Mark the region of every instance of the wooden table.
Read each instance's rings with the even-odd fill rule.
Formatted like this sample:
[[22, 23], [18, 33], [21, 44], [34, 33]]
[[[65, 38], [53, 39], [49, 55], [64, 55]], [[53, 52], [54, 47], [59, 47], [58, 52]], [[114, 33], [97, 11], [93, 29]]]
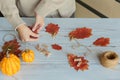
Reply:
[[[104, 51], [111, 50], [117, 52], [120, 56], [120, 19], [76, 19], [78, 18], [72, 19], [60, 19], [54, 18], [50, 19], [49, 18], [45, 19], [45, 26], [49, 23], [54, 23], [59, 25], [60, 27], [60, 31], [57, 36], [53, 39], [54, 38], [51, 38], [50, 34], [46, 33], [44, 28], [40, 33], [40, 38], [38, 42], [31, 43], [31, 45], [34, 45], [38, 43], [41, 44], [47, 44], [49, 48], [48, 49], [51, 53], [52, 55], [48, 57], [44, 56], [44, 55], [39, 53], [34, 47], [35, 46], [29, 46], [29, 48], [34, 50], [35, 52], [35, 60], [33, 63], [27, 64], [23, 62], [21, 64], [21, 69], [14, 77], [10, 77], [3, 75], [0, 71], [0, 80], [99, 80], [120, 80], [120, 64], [114, 69], [108, 69], [102, 66], [100, 63], [97, 55]], [[87, 47], [93, 51], [91, 53], [87, 53], [86, 57], [89, 61], [89, 70], [83, 71], [76, 71], [68, 65], [67, 54], [62, 51], [59, 51], [53, 50], [50, 45], [55, 43], [61, 45], [63, 48], [63, 50], [69, 53], [73, 53], [78, 55], [82, 57], [85, 52], [88, 52], [87, 49], [81, 46], [81, 47], [74, 50], [74, 49], [71, 48], [71, 46], [76, 43], [74, 41], [70, 41], [68, 37], [68, 33], [78, 27], [85, 27], [83, 26], [88, 27], [93, 29], [93, 36], [89, 38], [81, 40], [79, 40], [79, 42], [87, 46], [89, 46]], [[5, 34], [11, 33], [16, 35], [17, 37], [17, 34], [4, 18], [0, 18], [0, 45], [4, 45], [2, 44], [4, 43], [2, 39]], [[98, 37], [108, 37], [112, 40], [110, 42], [112, 43], [106, 47], [102, 47], [90, 46], [94, 40], [95, 41]], [[32, 18], [23, 18], [27, 23], [27, 24], [31, 25], [34, 23], [34, 19]], [[13, 38], [9, 36], [6, 40], [12, 39]], [[21, 44], [23, 48], [23, 46], [25, 45]]]

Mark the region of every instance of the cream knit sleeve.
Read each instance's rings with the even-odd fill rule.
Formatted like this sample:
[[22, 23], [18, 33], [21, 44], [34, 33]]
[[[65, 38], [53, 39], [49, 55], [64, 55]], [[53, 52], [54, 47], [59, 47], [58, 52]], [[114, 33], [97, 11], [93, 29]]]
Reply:
[[66, 0], [41, 0], [41, 1], [35, 9], [35, 13], [36, 11], [40, 16], [45, 17], [50, 13], [61, 7], [62, 7], [62, 4], [63, 6], [66, 2]]
[[0, 0], [0, 10], [1, 12], [4, 16], [14, 28], [15, 30], [19, 25], [24, 24], [25, 24], [23, 20], [20, 18], [18, 8], [17, 8], [15, 0]]

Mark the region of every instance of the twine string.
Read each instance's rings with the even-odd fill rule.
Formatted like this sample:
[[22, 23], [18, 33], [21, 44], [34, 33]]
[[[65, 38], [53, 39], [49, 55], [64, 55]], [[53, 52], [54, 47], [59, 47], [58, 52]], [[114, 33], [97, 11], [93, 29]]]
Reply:
[[5, 34], [3, 37], [3, 41], [6, 42], [6, 40], [7, 42], [6, 37], [11, 36], [14, 38], [12, 39], [16, 39], [16, 35], [15, 35], [11, 33], [7, 33], [9, 34]]

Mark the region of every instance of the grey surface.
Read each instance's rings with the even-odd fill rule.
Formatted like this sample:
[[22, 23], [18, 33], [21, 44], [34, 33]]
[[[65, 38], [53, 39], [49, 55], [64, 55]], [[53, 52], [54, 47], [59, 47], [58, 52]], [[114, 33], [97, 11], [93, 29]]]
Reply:
[[[120, 54], [120, 36], [119, 38], [120, 30], [120, 19], [87, 19], [89, 18], [84, 19], [80, 18], [82, 19], [74, 18], [75, 19], [67, 18], [59, 18], [61, 19], [55, 18], [49, 18], [45, 19], [45, 26], [50, 23], [54, 23], [59, 25], [60, 26], [60, 30], [56, 37], [54, 38], [51, 37], [51, 35], [45, 32], [45, 28], [44, 27], [40, 33], [40, 37], [38, 42], [31, 43], [32, 46], [29, 46], [29, 48], [35, 51], [35, 60], [34, 62], [29, 64], [25, 63], [21, 60], [21, 70], [15, 75], [13, 76], [16, 78], [6, 76], [4, 75], [0, 72], [0, 80], [57, 80], [99, 80], [97, 79], [104, 80], [120, 80], [120, 64], [114, 69], [110, 69], [104, 68], [101, 64], [100, 66], [99, 60], [97, 56], [100, 53], [107, 50], [112, 50], [118, 53], [119, 56]], [[76, 28], [81, 27], [85, 27], [83, 26], [88, 27], [93, 29], [93, 36], [90, 37], [90, 38], [82, 40], [79, 40], [79, 42], [85, 45], [90, 48], [93, 52], [89, 52], [83, 47], [81, 47], [78, 49], [73, 50], [70, 46], [74, 44], [74, 41], [70, 41], [68, 37], [68, 33]], [[72, 68], [69, 66], [66, 54], [69, 53], [68, 52], [71, 53], [81, 56], [84, 54], [82, 53], [88, 52], [86, 56], [86, 57], [89, 61], [89, 70], [85, 71], [76, 71]], [[17, 35], [13, 29], [4, 18], [0, 18], [0, 45], [2, 45], [4, 43], [2, 39], [5, 34], [11, 33]], [[94, 40], [102, 36], [105, 37], [109, 37], [111, 40], [111, 42], [109, 46], [105, 47], [99, 47], [93, 46], [89, 47]], [[48, 57], [46, 57], [37, 51], [34, 47], [36, 43], [42, 44], [44, 43], [48, 45], [49, 46], [48, 50], [50, 51], [52, 55]], [[63, 48], [63, 51], [59, 51], [54, 50], [51, 48], [51, 44], [53, 44], [56, 43], [62, 46]], [[27, 24], [31, 25], [34, 23], [34, 19], [32, 18], [23, 18], [26, 23], [27, 21]], [[23, 49], [25, 45], [23, 44], [21, 44]], [[7, 40], [8, 40], [12, 37], [8, 37]], [[65, 51], [68, 53], [63, 52], [64, 51]]]

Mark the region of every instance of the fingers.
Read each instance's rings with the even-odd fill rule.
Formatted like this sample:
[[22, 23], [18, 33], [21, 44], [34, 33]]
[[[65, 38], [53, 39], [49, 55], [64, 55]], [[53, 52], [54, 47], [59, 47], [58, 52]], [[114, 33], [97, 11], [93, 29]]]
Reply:
[[39, 34], [37, 34], [31, 31], [31, 32], [28, 36], [24, 37], [22, 37], [20, 38], [22, 42], [35, 41], [37, 41], [39, 36]]
[[23, 42], [33, 41], [37, 41], [39, 39], [35, 37], [29, 37], [24, 39], [23, 37], [21, 40]]
[[18, 28], [18, 33], [19, 37], [22, 42], [33, 41], [34, 41], [38, 40], [39, 34], [33, 32], [31, 29], [24, 25], [22, 25], [22, 26]]
[[35, 31], [37, 27], [38, 24], [36, 22], [33, 26], [32, 31]]
[[37, 32], [38, 34], [39, 28], [42, 29], [40, 28], [41, 26], [42, 25], [35, 23], [32, 29], [33, 32]]
[[39, 23], [36, 30], [36, 31], [38, 34], [41, 29], [42, 31], [43, 25], [42, 27]]
[[39, 33], [39, 31], [41, 31], [43, 27], [41, 26], [37, 29], [37, 33]]
[[23, 42], [33, 41], [37, 41], [39, 39], [28, 38], [30, 39], [20, 40]]
[[30, 35], [34, 37], [37, 37], [38, 39], [39, 36], [40, 35], [32, 32], [31, 33]]
[[[33, 27], [32, 31], [36, 33], [39, 33], [40, 29], [41, 31], [43, 27], [43, 25], [39, 24], [38, 25]], [[35, 25], [36, 25], [36, 24], [35, 23]]]
[[37, 41], [39, 39], [37, 38], [32, 38], [28, 37], [30, 38], [24, 39], [23, 38], [22, 42], [34, 41]]
[[36, 21], [32, 29], [33, 33], [34, 32], [40, 33], [39, 32], [42, 28], [44, 25], [44, 18], [40, 16], [36, 13], [35, 12], [36, 20]]

